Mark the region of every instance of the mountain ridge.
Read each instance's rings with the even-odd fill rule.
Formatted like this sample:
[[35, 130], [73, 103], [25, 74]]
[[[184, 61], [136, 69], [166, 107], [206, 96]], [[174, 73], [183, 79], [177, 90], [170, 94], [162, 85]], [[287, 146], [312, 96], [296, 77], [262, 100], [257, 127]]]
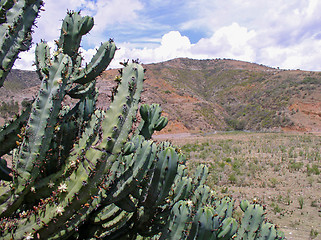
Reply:
[[[142, 101], [148, 103], [156, 103], [161, 104], [165, 114], [170, 120], [170, 125], [162, 132], [166, 133], [187, 132], [201, 132], [221, 130], [289, 131], [287, 130], [321, 132], [321, 73], [312, 71], [290, 70], [284, 70], [258, 64], [228, 59], [216, 59], [198, 60], [186, 58], [178, 58], [160, 63], [144, 64], [146, 72], [145, 90], [142, 95]], [[12, 81], [21, 86], [22, 76], [18, 79], [9, 77], [5, 83], [5, 89], [0, 89], [1, 100], [15, 99], [20, 103], [25, 99], [30, 98], [36, 90], [37, 81], [33, 81], [33, 86], [26, 86], [20, 91], [11, 89]], [[111, 89], [115, 86], [114, 79], [117, 74], [118, 69], [112, 69], [104, 72], [97, 82], [99, 93], [98, 107], [107, 108], [109, 102]], [[26, 76], [30, 77], [31, 72], [25, 72]]]

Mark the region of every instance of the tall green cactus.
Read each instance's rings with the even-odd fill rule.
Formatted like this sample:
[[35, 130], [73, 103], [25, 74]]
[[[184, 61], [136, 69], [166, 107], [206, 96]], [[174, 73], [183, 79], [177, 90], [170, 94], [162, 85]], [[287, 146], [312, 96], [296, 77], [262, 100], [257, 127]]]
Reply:
[[[89, 63], [84, 66], [79, 50], [82, 36], [90, 31], [94, 20], [90, 17], [81, 17], [80, 13], [69, 11], [63, 23], [57, 49], [51, 57], [48, 45], [44, 41], [38, 44], [35, 50], [37, 71], [42, 82], [38, 94], [30, 107], [19, 117], [0, 130], [0, 145], [5, 147], [0, 152], [0, 157], [10, 152], [13, 154], [12, 170], [8, 168], [5, 159], [0, 159], [1, 182], [0, 187], [0, 239], [208, 239], [283, 239], [273, 224], [266, 222], [262, 207], [243, 201], [240, 206], [245, 213], [241, 224], [233, 218], [235, 202], [228, 197], [221, 199], [205, 184], [208, 168], [200, 164], [193, 175], [189, 175], [185, 167], [186, 158], [169, 142], [158, 143], [151, 140], [153, 133], [165, 127], [168, 120], [161, 116], [161, 109], [159, 105], [140, 105], [140, 98], [143, 87], [144, 75], [144, 68], [136, 62], [126, 63], [117, 78], [118, 83], [107, 111], [96, 108], [97, 92], [95, 78], [108, 66], [117, 48], [112, 40], [103, 43]], [[11, 2], [1, 1], [0, 20], [5, 22], [8, 10], [3, 9], [13, 7]], [[72, 106], [64, 105], [64, 99], [69, 96], [77, 102]], [[136, 119], [141, 119], [140, 125], [134, 129]], [[28, 4], [38, 2], [29, 0]]]
[[0, 87], [2, 86], [5, 79], [12, 67], [20, 52], [28, 50], [31, 44], [32, 39], [31, 37], [32, 27], [39, 12], [43, 4], [43, 0], [2, 0], [0, 8]]

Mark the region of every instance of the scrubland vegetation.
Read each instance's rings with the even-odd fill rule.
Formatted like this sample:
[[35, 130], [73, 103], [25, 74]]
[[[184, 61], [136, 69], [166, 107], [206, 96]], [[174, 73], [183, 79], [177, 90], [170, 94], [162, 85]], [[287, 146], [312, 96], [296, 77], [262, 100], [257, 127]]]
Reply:
[[269, 211], [267, 217], [277, 223], [290, 239], [306, 239], [320, 237], [321, 227], [321, 155], [320, 151], [321, 143], [321, 137], [309, 134], [275, 133], [260, 133], [231, 132], [227, 133], [220, 133], [204, 137], [192, 138], [176, 141], [181, 148], [183, 153], [187, 155], [189, 168], [193, 169], [202, 162], [209, 167], [209, 175], [207, 184], [222, 196], [229, 195], [239, 199], [245, 198], [266, 205]]

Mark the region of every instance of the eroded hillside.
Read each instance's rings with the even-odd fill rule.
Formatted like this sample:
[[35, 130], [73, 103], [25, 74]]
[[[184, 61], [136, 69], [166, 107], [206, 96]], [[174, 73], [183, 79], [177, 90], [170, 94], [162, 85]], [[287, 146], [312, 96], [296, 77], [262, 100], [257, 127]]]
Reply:
[[[321, 130], [321, 73], [308, 71], [275, 69], [261, 65], [239, 61], [222, 59], [206, 60], [184, 59], [171, 60], [166, 62], [145, 65], [146, 73], [145, 90], [143, 94], [143, 102], [161, 104], [164, 110], [164, 114], [169, 117], [170, 123], [165, 132], [175, 133], [180, 132], [190, 132], [222, 130], [293, 130], [317, 132]], [[5, 83], [5, 87], [0, 89], [1, 101], [8, 103], [17, 101], [20, 105], [23, 100], [32, 99], [38, 84], [35, 73], [18, 71], [12, 74]], [[111, 90], [115, 84], [113, 80], [117, 74], [118, 70], [109, 70], [104, 72], [97, 84], [100, 93], [98, 105], [103, 108], [107, 108], [110, 98]], [[1, 112], [1, 117], [6, 116]]]

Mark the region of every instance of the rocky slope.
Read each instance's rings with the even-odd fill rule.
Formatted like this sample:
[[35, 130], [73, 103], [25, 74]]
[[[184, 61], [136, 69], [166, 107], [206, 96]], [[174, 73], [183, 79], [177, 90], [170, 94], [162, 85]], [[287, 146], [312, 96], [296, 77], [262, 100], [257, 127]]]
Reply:
[[[146, 74], [145, 89], [143, 96], [143, 102], [161, 104], [165, 113], [170, 119], [170, 125], [164, 130], [168, 133], [225, 130], [294, 130], [316, 132], [321, 132], [321, 73], [317, 72], [294, 70], [280, 70], [261, 65], [240, 61], [223, 59], [199, 60], [181, 58], [155, 64], [149, 64], [144, 66], [147, 70]], [[16, 101], [20, 103], [25, 99], [31, 99], [37, 88], [38, 83], [35, 73], [14, 70], [5, 83], [5, 87], [0, 89], [1, 102]], [[109, 70], [104, 72], [97, 85], [100, 93], [99, 100], [99, 106], [104, 108], [108, 106], [111, 88], [115, 85], [113, 80], [119, 70]]]

